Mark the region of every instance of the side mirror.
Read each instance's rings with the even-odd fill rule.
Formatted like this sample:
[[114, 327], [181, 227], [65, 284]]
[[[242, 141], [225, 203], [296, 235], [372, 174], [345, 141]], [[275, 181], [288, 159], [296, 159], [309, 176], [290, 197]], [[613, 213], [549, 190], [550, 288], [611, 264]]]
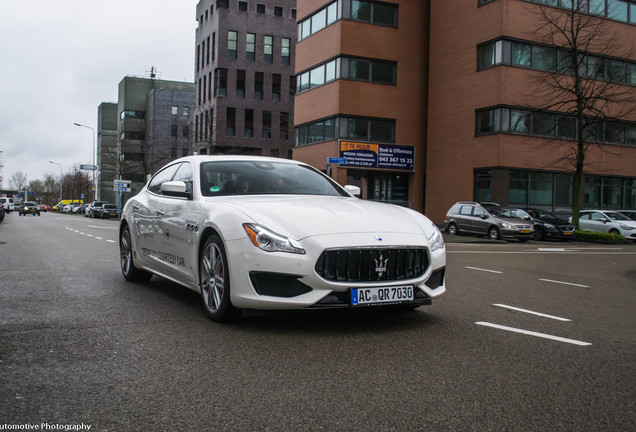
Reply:
[[344, 188], [350, 193], [355, 196], [359, 198], [361, 195], [361, 190], [359, 187], [351, 185], [346, 185]]
[[488, 216], [487, 214], [483, 214], [482, 213], [481, 218], [485, 220], [486, 218], [487, 220]]
[[185, 182], [181, 181], [170, 181], [162, 184], [161, 187], [161, 191], [163, 195], [177, 197], [181, 197], [189, 199], [192, 199], [192, 194], [187, 191], [187, 186]]

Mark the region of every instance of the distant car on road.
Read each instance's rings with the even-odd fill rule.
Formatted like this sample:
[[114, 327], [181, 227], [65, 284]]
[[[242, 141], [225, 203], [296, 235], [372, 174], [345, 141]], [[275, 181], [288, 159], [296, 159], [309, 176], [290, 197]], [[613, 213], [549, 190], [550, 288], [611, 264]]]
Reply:
[[512, 210], [504, 208], [495, 203], [481, 203], [466, 201], [461, 201], [453, 205], [448, 212], [444, 224], [445, 230], [449, 235], [462, 234], [464, 233], [476, 235], [487, 236], [492, 240], [503, 239], [517, 239], [522, 242], [532, 238], [534, 231], [533, 224], [527, 220], [521, 219], [514, 214]]
[[636, 221], [632, 220], [620, 212], [607, 210], [584, 210], [580, 212], [579, 225], [582, 230], [596, 231], [599, 232], [619, 234], [623, 235], [625, 238], [636, 241]]
[[92, 212], [93, 216], [92, 217], [105, 219], [112, 218], [118, 218], [118, 209], [116, 205], [111, 203], [107, 203], [97, 207], [93, 207]]
[[105, 201], [97, 200], [90, 203], [85, 207], [84, 211], [84, 215], [87, 217], [93, 217], [91, 214], [91, 210], [96, 207], [99, 207], [103, 205], [108, 203], [108, 201]]
[[19, 207], [19, 214], [20, 216], [24, 215], [29, 214], [40, 216], [40, 210], [38, 209], [38, 205], [34, 202], [30, 202], [28, 201]]
[[534, 240], [542, 240], [546, 238], [551, 238], [567, 240], [575, 237], [575, 227], [567, 221], [559, 218], [548, 212], [532, 208], [526, 208], [520, 209], [514, 208], [512, 209], [519, 218], [531, 221], [534, 226]]

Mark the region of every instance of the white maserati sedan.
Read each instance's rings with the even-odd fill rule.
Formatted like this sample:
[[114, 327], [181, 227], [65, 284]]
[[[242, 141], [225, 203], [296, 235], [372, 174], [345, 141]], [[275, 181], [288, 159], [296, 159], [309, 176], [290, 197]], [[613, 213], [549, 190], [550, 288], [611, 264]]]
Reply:
[[359, 199], [359, 188], [351, 186], [342, 187], [318, 170], [301, 162], [275, 158], [240, 156], [189, 156], [170, 162], [155, 174], [141, 192], [127, 201], [123, 211], [119, 233], [121, 271], [128, 281], [147, 280], [153, 275], [159, 275], [200, 293], [205, 310], [212, 320], [223, 321], [236, 317], [242, 309], [348, 308], [378, 306], [412, 308], [431, 303], [431, 299], [445, 293], [445, 246], [439, 229], [426, 216], [407, 208]]

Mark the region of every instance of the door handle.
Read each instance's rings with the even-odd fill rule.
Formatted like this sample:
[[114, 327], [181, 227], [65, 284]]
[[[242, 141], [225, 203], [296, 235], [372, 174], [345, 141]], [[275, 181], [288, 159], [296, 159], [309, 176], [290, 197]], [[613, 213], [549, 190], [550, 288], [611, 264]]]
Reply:
[[163, 217], [164, 213], [163, 210], [156, 210], [156, 215], [160, 217]]
[[139, 210], [140, 207], [138, 206], [140, 205], [134, 204], [132, 206], [135, 211]]

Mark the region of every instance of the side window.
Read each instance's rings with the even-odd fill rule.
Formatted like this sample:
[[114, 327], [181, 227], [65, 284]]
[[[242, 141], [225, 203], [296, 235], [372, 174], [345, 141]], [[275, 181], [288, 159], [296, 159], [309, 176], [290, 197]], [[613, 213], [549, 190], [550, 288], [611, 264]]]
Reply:
[[473, 213], [474, 216], [477, 217], [482, 217], [484, 214], [485, 216], [485, 211], [482, 209], [478, 207], [475, 207]]
[[459, 214], [459, 211], [461, 206], [457, 205], [456, 205], [452, 207], [450, 211], [451, 214]]
[[589, 213], [585, 213], [587, 214], [582, 214], [580, 215], [580, 219], [590, 220], [590, 218], [591, 214]]
[[148, 190], [156, 194], [161, 194], [161, 186], [164, 182], [171, 181], [181, 164], [179, 163], [170, 166], [158, 172], [150, 181], [148, 186]]
[[591, 219], [595, 221], [602, 221], [606, 218], [601, 213], [595, 212], [591, 214]]
[[460, 210], [460, 214], [466, 216], [470, 216], [472, 212], [472, 207], [470, 206], [462, 206]]
[[193, 176], [193, 172], [192, 165], [187, 162], [183, 162], [180, 167], [174, 176], [173, 181], [182, 181], [186, 183], [186, 192], [190, 193], [192, 192]]

